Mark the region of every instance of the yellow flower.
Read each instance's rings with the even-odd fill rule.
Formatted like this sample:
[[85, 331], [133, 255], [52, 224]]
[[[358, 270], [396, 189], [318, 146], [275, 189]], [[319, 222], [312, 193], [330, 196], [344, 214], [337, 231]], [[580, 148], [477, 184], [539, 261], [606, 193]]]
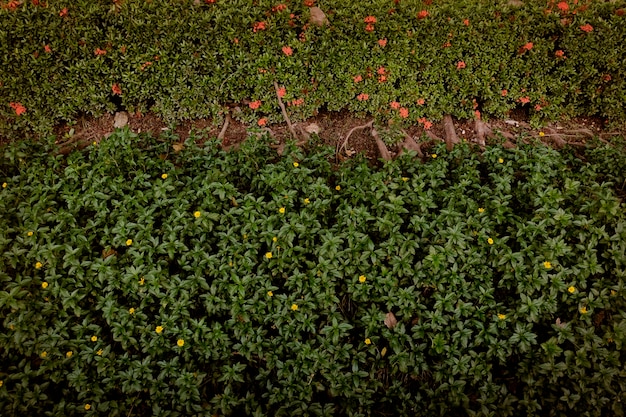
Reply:
[[1, 379], [0, 381], [0, 387], [4, 386], [3, 385], [3, 381]]
[[480, 213], [484, 213], [485, 209], [481, 207], [482, 208], [478, 208], [478, 212]]
[[195, 211], [193, 214], [195, 218], [197, 218], [201, 217], [201, 212], [199, 211]]
[[275, 244], [277, 241], [277, 237], [273, 237], [272, 239]]
[[66, 357], [69, 358], [73, 355], [73, 352], [71, 351], [69, 351], [66, 353]]
[[86, 412], [87, 411], [91, 409], [91, 405], [89, 404], [85, 404], [84, 409], [85, 407]]
[[145, 279], [143, 276], [139, 281], [139, 285], [144, 285], [145, 281]]
[[271, 252], [267, 252], [265, 255], [265, 256], [267, 259], [271, 259], [272, 258], [272, 254]]
[[540, 131], [539, 134], [540, 137], [544, 137], [545, 135], [546, 134], [542, 131]]
[[37, 269], [39, 269], [44, 265], [40, 262], [36, 262], [35, 267]]
[[291, 305], [292, 312], [293, 311], [297, 311], [298, 309], [298, 305], [294, 303], [294, 304]]
[[92, 337], [91, 335], [91, 340], [92, 342], [96, 342], [98, 339], [98, 337], [94, 335]]
[[359, 276], [359, 281], [360, 283], [364, 283], [366, 280], [366, 276], [362, 275]]
[[364, 342], [366, 345], [370, 345], [372, 343], [370, 339], [368, 338], [366, 338]]
[[163, 173], [161, 176], [161, 178], [165, 180], [166, 179], [168, 178], [168, 174], [167, 173]]
[[268, 297], [273, 297], [273, 292], [272, 291], [268, 291], [267, 293]]
[[185, 342], [184, 343], [184, 339], [178, 339], [177, 344], [179, 347], [183, 347]]
[[506, 315], [501, 313], [500, 314], [499, 312], [498, 317], [500, 320], [504, 320], [506, 319]]
[[132, 245], [133, 241], [132, 239], [127, 239], [125, 243], [126, 243], [127, 247], [128, 246]]
[[156, 329], [155, 330], [157, 334], [158, 334], [162, 333], [163, 329], [163, 327], [161, 326], [156, 326]]
[[504, 161], [504, 159], [503, 158], [499, 158], [498, 161], [498, 163], [502, 164]]
[[551, 263], [549, 261], [545, 261], [543, 264], [543, 266], [547, 269], [551, 269], [552, 267]]
[[614, 290], [610, 290], [612, 291], [610, 292], [611, 296], [614, 296], [618, 293]]
[[93, 144], [93, 146], [97, 146], [98, 142], [97, 144], [97, 141], [95, 141], [91, 144]]
[[32, 235], [33, 237], [34, 232], [32, 231], [28, 231], [27, 234], [27, 236], [31, 237]]
[[494, 241], [492, 238], [488, 238], [487, 242], [488, 242], [489, 245], [493, 245]]
[[310, 199], [309, 198], [305, 198], [304, 200], [304, 204], [308, 204], [310, 203]]
[[103, 352], [103, 349], [99, 349], [96, 353], [98, 356], [102, 356]]
[[129, 312], [132, 316], [135, 312], [135, 308], [130, 307], [132, 308], [129, 309]]
[[44, 281], [43, 283], [42, 281], [41, 287], [44, 289], [46, 289], [48, 286], [49, 285], [48, 282]]
[[334, 188], [338, 191], [342, 190], [341, 189], [341, 186], [339, 185], [338, 185]]
[[297, 168], [299, 165], [299, 163], [297, 162], [293, 162], [293, 166]]
[[46, 358], [47, 356], [47, 352], [45, 351], [43, 351], [40, 356], [42, 357], [40, 358]]
[[574, 293], [576, 292], [576, 288], [573, 286], [571, 286], [568, 288], [568, 292], [573, 294]]
[[2, 185], [2, 188], [7, 188], [8, 185], [5, 181]]
[[587, 314], [588, 311], [586, 307], [584, 306], [580, 308], [580, 313], [583, 314]]
[[242, 237], [243, 239], [247, 239], [248, 235], [247, 237], [247, 234], [243, 234]]
[[437, 158], [437, 154], [432, 154], [431, 157], [433, 158]]
[[285, 212], [285, 207], [281, 207], [280, 209], [279, 207], [279, 212], [280, 214], [284, 214]]
[[402, 179], [401, 177], [402, 181], [406, 182], [410, 179], [407, 177], [402, 177]]

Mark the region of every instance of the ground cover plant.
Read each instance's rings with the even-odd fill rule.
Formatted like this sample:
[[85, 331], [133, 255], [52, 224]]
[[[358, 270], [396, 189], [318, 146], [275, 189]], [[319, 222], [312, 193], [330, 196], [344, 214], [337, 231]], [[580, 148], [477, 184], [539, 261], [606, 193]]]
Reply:
[[151, 110], [169, 121], [197, 118], [212, 118], [219, 124], [229, 114], [249, 125], [266, 125], [283, 120], [276, 96], [280, 96], [291, 119], [302, 120], [321, 110], [348, 110], [357, 114], [374, 114], [380, 122], [393, 121], [427, 128], [447, 114], [463, 119], [504, 116], [512, 109], [522, 109], [536, 122], [580, 115], [593, 115], [624, 122], [626, 34], [625, 1], [555, 0], [503, 1], [430, 1], [378, 0], [369, 2], [236, 0], [71, 1], [2, 0], [0, 12], [0, 66], [0, 134], [19, 137], [26, 129], [45, 132], [58, 122], [74, 122], [80, 114], [98, 115], [119, 110], [144, 113]]
[[559, 152], [544, 146], [490, 147], [480, 154], [464, 143], [447, 152], [443, 144], [429, 149], [421, 161], [409, 153], [376, 168], [360, 157], [335, 167], [328, 161], [333, 151], [322, 148], [307, 152], [290, 145], [279, 158], [263, 137], [245, 142], [239, 151], [224, 152], [216, 139], [192, 137], [175, 153], [169, 133], [157, 138], [120, 129], [111, 136], [69, 156], [54, 156], [54, 144], [21, 142], [3, 147], [0, 162], [0, 409], [2, 415], [353, 415], [474, 415], [510, 416], [623, 415], [626, 395], [625, 351], [626, 333], [626, 216], [624, 208], [626, 161], [622, 143]]

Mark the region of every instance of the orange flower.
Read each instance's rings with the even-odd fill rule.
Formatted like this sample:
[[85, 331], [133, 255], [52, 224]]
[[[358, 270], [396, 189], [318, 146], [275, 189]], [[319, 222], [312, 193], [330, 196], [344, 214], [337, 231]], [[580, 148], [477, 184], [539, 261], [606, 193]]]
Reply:
[[44, 45], [44, 51], [47, 53], [51, 53], [52, 51], [49, 45], [45, 44], [47, 45]]
[[428, 11], [424, 10], [422, 10], [418, 13], [417, 17], [418, 19], [422, 19], [426, 18], [429, 14]]
[[258, 109], [261, 105], [261, 101], [259, 100], [251, 102], [248, 104], [251, 110], [252, 108], [253, 110]]
[[367, 24], [365, 28], [365, 31], [370, 32], [374, 31], [374, 25], [372, 24]]
[[379, 83], [382, 83], [386, 81], [387, 79], [387, 77], [383, 75], [380, 75], [378, 79]]
[[13, 108], [17, 116], [19, 116], [25, 113], [26, 112], [26, 108], [21, 103], [17, 102], [12, 102], [8, 105], [12, 108]]
[[424, 124], [424, 129], [426, 130], [430, 130], [432, 126], [432, 122], [428, 121], [425, 121]]
[[537, 105], [536, 104], [534, 108], [535, 110], [536, 111], [540, 111], [542, 108], [542, 106], [538, 104]]
[[305, 0], [304, 3], [305, 6], [309, 7], [313, 7], [315, 3], [315, 1], [313, 0]]
[[143, 64], [142, 63], [141, 70], [144, 71], [145, 69], [145, 68], [153, 64], [152, 63], [151, 61], [150, 61], [148, 61]]
[[238, 38], [234, 38], [233, 41], [235, 44], [239, 44], [239, 39]]
[[267, 29], [267, 25], [266, 22], [262, 21], [254, 23], [253, 28], [253, 32], [255, 33], [258, 31], [265, 30]]
[[103, 49], [97, 48], [96, 49], [94, 52], [95, 55], [98, 56], [106, 55], [107, 51]]
[[67, 8], [63, 8], [59, 13], [59, 16], [62, 17], [66, 16], [68, 14], [68, 10]]
[[589, 24], [587, 24], [580, 26], [580, 28], [583, 31], [587, 33], [592, 32], [594, 28]]
[[272, 11], [275, 12], [281, 12], [287, 9], [287, 6], [284, 4], [279, 4], [273, 7], [272, 6]]
[[378, 41], [378, 45], [382, 48], [386, 47], [387, 43], [387, 39], [386, 38], [384, 39], [379, 39]]
[[378, 68], [377, 73], [379, 75], [384, 75], [386, 74], [386, 70], [385, 67], [382, 66]]
[[365, 93], [362, 93], [358, 95], [357, 98], [359, 101], [365, 101], [369, 99], [369, 95]]
[[417, 104], [421, 106], [425, 104], [425, 99], [421, 98], [417, 100]]
[[458, 70], [466, 68], [466, 65], [464, 61], [458, 61], [456, 66]]
[[264, 118], [262, 118], [258, 120], [257, 124], [261, 127], [266, 126], [267, 122], [268, 121]]
[[286, 93], [286, 88], [284, 87], [280, 87], [279, 89], [278, 87], [277, 93], [280, 98], [284, 97]]
[[2, 7], [12, 11], [15, 11], [21, 3], [19, 1], [15, 0], [12, 0], [7, 3], [7, 4]]
[[530, 51], [533, 47], [534, 46], [532, 42], [529, 42], [523, 46], [522, 49], [526, 51]]
[[409, 110], [407, 108], [403, 107], [399, 109], [399, 114], [401, 118], [408, 118], [409, 114]]
[[530, 102], [530, 98], [527, 96], [523, 97], [522, 96], [519, 100], [522, 104], [526, 104]]
[[287, 46], [283, 46], [282, 48], [282, 52], [287, 56], [291, 56], [293, 55], [293, 51], [291, 47]]
[[451, 47], [451, 43], [448, 41], [449, 42], [445, 42], [442, 46], [443, 48], [447, 48]]
[[506, 97], [508, 94], [508, 90], [504, 89], [501, 92], [502, 97]]
[[565, 56], [564, 51], [560, 50], [558, 50], [555, 52], [555, 56], [558, 58], [564, 58]]
[[399, 109], [400, 107], [400, 103], [396, 101], [394, 101], [390, 103], [390, 107], [395, 110]]
[[116, 95], [122, 95], [122, 90], [118, 83], [116, 83], [112, 85], [111, 89], [113, 94]]
[[562, 11], [562, 12], [566, 12], [569, 10], [569, 6], [567, 2], [563, 1], [562, 1], [557, 4], [558, 9]]
[[304, 102], [304, 98], [298, 98], [300, 99], [295, 99], [289, 102], [288, 101], [288, 106], [297, 106], [295, 107], [302, 105]]
[[378, 21], [377, 20], [375, 16], [367, 16], [364, 20], [365, 23], [370, 24], [374, 24]]
[[469, 26], [470, 22], [469, 19], [465, 19], [464, 18], [463, 23], [465, 26]]
[[353, 77], [353, 81], [356, 83], [361, 82], [363, 79], [361, 75], [356, 75], [358, 76]]

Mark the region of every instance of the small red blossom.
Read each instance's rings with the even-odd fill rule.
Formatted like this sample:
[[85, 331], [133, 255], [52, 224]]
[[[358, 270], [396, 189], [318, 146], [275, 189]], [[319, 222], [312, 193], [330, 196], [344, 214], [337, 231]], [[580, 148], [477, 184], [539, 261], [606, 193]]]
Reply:
[[289, 46], [283, 46], [282, 48], [282, 52], [287, 56], [292, 56], [293, 54], [293, 49]]
[[464, 18], [463, 23], [465, 26], [469, 26], [470, 22], [469, 19], [465, 19]]
[[378, 45], [382, 48], [386, 47], [387, 43], [387, 39], [386, 38], [384, 39], [379, 39], [378, 41]]
[[425, 104], [425, 99], [421, 98], [417, 100], [417, 105], [421, 106]]
[[567, 2], [563, 1], [562, 1], [557, 4], [557, 8], [563, 12], [567, 12], [569, 10], [569, 6]]
[[560, 50], [558, 50], [555, 52], [555, 56], [558, 58], [564, 58], [565, 56], [564, 51]]
[[417, 17], [418, 19], [422, 19], [426, 18], [429, 14], [430, 13], [426, 10], [422, 10], [418, 13]]
[[293, 106], [297, 107], [303, 104], [304, 102], [304, 98], [298, 98], [300, 99], [295, 99], [289, 102], [288, 101], [288, 106]]
[[67, 8], [63, 8], [59, 13], [59, 16], [62, 17], [66, 16], [68, 14], [68, 10]]
[[374, 25], [372, 24], [367, 24], [365, 28], [366, 33], [367, 32], [371, 32], [374, 31]]
[[275, 12], [281, 12], [287, 9], [287, 6], [284, 4], [279, 4], [273, 7], [272, 6], [272, 11]]
[[530, 98], [528, 96], [524, 96], [524, 97], [519, 98], [519, 102], [523, 104], [526, 104], [530, 102]]
[[369, 95], [365, 93], [362, 93], [357, 96], [357, 100], [361, 101], [365, 101], [369, 99]]
[[522, 48], [522, 49], [526, 51], [530, 51], [533, 47], [535, 45], [531, 42], [529, 42], [525, 44]]
[[408, 118], [409, 114], [409, 110], [407, 108], [403, 107], [399, 109], [399, 114], [401, 118]]
[[253, 28], [253, 32], [255, 33], [262, 30], [266, 30], [267, 28], [267, 24], [265, 21], [262, 21], [254, 23]]
[[141, 70], [144, 71], [146, 67], [147, 69], [147, 67], [152, 65], [152, 62], [150, 61], [148, 61], [143, 64], [142, 63]]
[[251, 102], [248, 104], [249, 108], [255, 110], [259, 108], [261, 106], [262, 102], [260, 100], [256, 100], [256, 101]]
[[508, 94], [508, 90], [504, 89], [501, 92], [502, 97], [506, 97]]
[[315, 3], [315, 0], [305, 0], [304, 3], [305, 6], [308, 7], [313, 7]]
[[278, 87], [277, 93], [280, 98], [284, 97], [286, 94], [286, 88], [284, 87], [280, 87], [279, 89]]
[[356, 83], [361, 82], [363, 79], [361, 75], [356, 75], [358, 76], [353, 77], [353, 81]]
[[122, 90], [118, 83], [116, 83], [112, 85], [111, 89], [113, 94], [116, 95], [120, 95], [122, 94]]
[[443, 48], [447, 48], [451, 47], [451, 43], [449, 41], [445, 42], [442, 46]]
[[602, 76], [602, 80], [605, 82], [611, 81], [612, 78], [610, 74], [606, 74]]
[[380, 83], [384, 83], [387, 79], [388, 78], [384, 75], [382, 75], [378, 77], [379, 84]]
[[400, 103], [396, 101], [392, 101], [390, 104], [390, 107], [395, 110], [399, 109], [400, 107]]
[[239, 39], [237, 38], [233, 38], [233, 43], [235, 44], [239, 44]]
[[365, 23], [368, 24], [374, 24], [378, 21], [377, 20], [375, 16], [367, 16], [364, 20]]
[[385, 67], [382, 66], [377, 69], [377, 74], [380, 75], [384, 75], [386, 74], [386, 70]]
[[26, 112], [26, 108], [21, 103], [17, 102], [12, 102], [8, 105], [12, 108], [13, 108], [17, 116], [19, 116], [25, 113]]
[[458, 61], [456, 66], [458, 70], [466, 68], [466, 65], [464, 61]]
[[45, 44], [47, 45], [44, 45], [44, 51], [47, 53], [51, 53], [52, 51], [49, 45]]
[[588, 33], [592, 32], [594, 30], [593, 26], [589, 24], [586, 24], [581, 26], [580, 25], [580, 29], [585, 32]]
[[417, 119], [418, 123], [423, 124], [425, 130], [429, 130], [432, 126], [432, 122], [428, 121], [425, 117], [422, 117]]
[[215, 0], [204, 0], [205, 2], [205, 4], [213, 4], [217, 1]]
[[258, 120], [257, 124], [261, 127], [266, 126], [267, 122], [266, 118], [262, 118]]
[[615, 11], [615, 14], [618, 16], [623, 16], [626, 12], [625, 10], [620, 8]]
[[5, 5], [2, 7], [11, 11], [15, 11], [19, 7], [21, 3], [19, 1], [13, 0], [11, 1], [10, 1]]
[[538, 111], [542, 110], [542, 106], [538, 104], [536, 105], [535, 105], [534, 109], [536, 110], [534, 111]]
[[96, 49], [94, 52], [95, 55], [97, 56], [101, 56], [106, 55], [107, 51], [103, 49], [97, 48]]

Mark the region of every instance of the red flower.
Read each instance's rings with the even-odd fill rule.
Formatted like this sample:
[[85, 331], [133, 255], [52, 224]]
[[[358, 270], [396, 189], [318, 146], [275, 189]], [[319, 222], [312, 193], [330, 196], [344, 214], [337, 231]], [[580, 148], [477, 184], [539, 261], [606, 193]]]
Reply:
[[567, 2], [563, 1], [562, 1], [557, 4], [558, 9], [562, 11], [562, 12], [566, 12], [569, 10], [569, 6]]
[[422, 10], [418, 13], [417, 17], [418, 19], [422, 19], [426, 18], [429, 14], [427, 10]]
[[2, 7], [9, 10], [14, 11], [18, 8], [21, 3], [19, 1], [15, 0], [12, 0]]
[[358, 76], [353, 77], [353, 81], [356, 83], [361, 82], [363, 79], [361, 75], [356, 75]]
[[293, 54], [293, 49], [291, 47], [287, 46], [283, 46], [282, 48], [282, 52], [287, 56], [292, 56]]
[[390, 107], [395, 110], [399, 109], [400, 107], [400, 103], [396, 101], [394, 101], [390, 103]]
[[259, 31], [267, 29], [267, 25], [265, 21], [259, 21], [261, 22], [256, 22], [253, 26], [253, 31], [255, 34], [258, 30]]
[[417, 100], [417, 104], [421, 106], [425, 104], [425, 99], [421, 98]]
[[465, 26], [469, 26], [470, 22], [469, 19], [465, 19], [464, 18], [463, 23]]
[[623, 16], [626, 12], [625, 10], [620, 8], [615, 11], [615, 14], [618, 16]]
[[381, 39], [379, 40], [378, 41], [378, 45], [382, 48], [384, 48], [387, 44], [387, 39]]
[[365, 23], [370, 24], [374, 24], [378, 21], [377, 20], [375, 16], [367, 16], [364, 20]]
[[98, 56], [106, 55], [107, 51], [99, 48], [97, 48], [94, 52], [95, 55]]
[[313, 7], [315, 2], [315, 0], [305, 0], [304, 3], [305, 6], [309, 7]]
[[442, 46], [444, 48], [446, 48], [451, 47], [451, 43], [448, 41], [449, 42], [445, 42]]
[[399, 109], [399, 114], [401, 118], [408, 118], [409, 114], [409, 110], [407, 108], [403, 107]]
[[382, 83], [386, 81], [387, 79], [388, 78], [384, 75], [380, 75], [378, 79], [379, 83]]
[[116, 95], [120, 95], [122, 94], [122, 90], [118, 83], [116, 83], [112, 85], [111, 89], [113, 94]]
[[13, 108], [17, 116], [19, 116], [25, 113], [26, 112], [26, 108], [21, 103], [17, 102], [12, 102], [8, 105], [12, 108]]
[[606, 74], [602, 76], [602, 80], [605, 82], [611, 81], [612, 78], [610, 74]]
[[371, 32], [374, 31], [374, 25], [372, 24], [367, 24], [365, 28], [366, 33], [367, 32]]
[[369, 99], [369, 95], [365, 93], [362, 93], [358, 95], [357, 98], [359, 101], [365, 101]]
[[60, 11], [59, 16], [62, 17], [63, 17], [67, 15], [68, 13], [68, 9], [66, 8], [64, 8]]
[[456, 65], [458, 70], [466, 68], [466, 65], [464, 61], [460, 61], [456, 63], [458, 64]]
[[523, 46], [522, 49], [526, 51], [530, 51], [533, 47], [534, 46], [532, 42], [529, 42]]
[[506, 97], [508, 94], [508, 90], [504, 89], [501, 92], [502, 97]]
[[252, 108], [253, 110], [258, 109], [261, 105], [261, 101], [259, 100], [251, 102], [248, 104], [251, 110]]
[[580, 26], [580, 28], [583, 31], [587, 33], [592, 32], [594, 28], [589, 24], [587, 24]]
[[266, 118], [263, 118], [259, 119], [257, 123], [258, 125], [258, 126], [262, 127], [266, 125], [267, 123], [267, 122]]
[[279, 87], [277, 91], [279, 97], [281, 98], [285, 96], [286, 92], [286, 88], [284, 87]]
[[534, 108], [535, 110], [536, 111], [540, 111], [542, 108], [542, 106], [538, 104], [537, 105], [536, 104]]
[[386, 70], [385, 67], [382, 66], [377, 69], [377, 74], [380, 75], [384, 75], [386, 74]]
[[558, 50], [555, 52], [555, 56], [558, 58], [564, 58], [565, 56], [564, 51], [560, 50]]
[[304, 98], [298, 98], [300, 99], [295, 99], [288, 103], [288, 106], [297, 106], [295, 107], [302, 105], [304, 102]]
[[530, 102], [530, 98], [527, 96], [523, 97], [522, 96], [519, 100], [522, 104], [526, 104]]
[[281, 12], [287, 9], [287, 6], [284, 4], [279, 4], [273, 7], [272, 6], [272, 11], [275, 12]]
[[153, 64], [152, 63], [151, 61], [150, 61], [148, 61], [143, 64], [142, 63], [141, 70], [144, 71], [145, 69], [145, 68]]
[[52, 51], [49, 45], [45, 44], [47, 45], [44, 45], [44, 51], [47, 53], [51, 53]]
[[206, 4], [214, 4], [216, 1], [217, 0], [204, 0]]

